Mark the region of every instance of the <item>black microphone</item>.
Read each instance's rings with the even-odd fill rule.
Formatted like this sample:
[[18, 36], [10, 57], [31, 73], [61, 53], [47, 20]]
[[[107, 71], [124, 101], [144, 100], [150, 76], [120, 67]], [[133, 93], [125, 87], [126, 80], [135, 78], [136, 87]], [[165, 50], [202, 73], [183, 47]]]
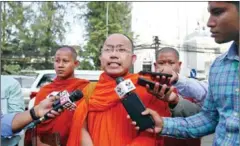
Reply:
[[55, 101], [52, 106], [53, 106], [53, 108], [42, 117], [37, 120], [36, 120], [31, 123], [26, 127], [27, 129], [31, 128], [40, 123], [50, 118], [46, 115], [51, 112], [51, 110], [58, 111], [60, 109], [66, 108], [69, 109], [70, 107], [70, 110], [72, 106], [76, 104], [72, 103], [79, 100], [83, 97], [83, 93], [79, 90], [76, 90], [70, 94], [66, 91], [60, 92], [56, 95], [61, 97]]
[[149, 128], [153, 128], [155, 124], [153, 118], [149, 115], [142, 115], [141, 113], [146, 109], [144, 105], [141, 100], [135, 92], [131, 92], [136, 88], [130, 79], [124, 80], [124, 78], [120, 77], [116, 78], [117, 86], [115, 89], [115, 90], [121, 99], [121, 102], [129, 115], [134, 122], [135, 120], [140, 129], [138, 130], [141, 131], [142, 131]]
[[[56, 96], [57, 96], [61, 97], [59, 98], [55, 101], [54, 102], [52, 106], [53, 108], [53, 110], [58, 111], [56, 110], [65, 108], [69, 109], [67, 108], [72, 105], [69, 105], [76, 101], [80, 100], [83, 96], [82, 92], [80, 90], [76, 90], [73, 92], [69, 95], [70, 94], [66, 91], [59, 92]], [[70, 102], [71, 103], [62, 103], [66, 101], [66, 100]], [[65, 97], [67, 98], [64, 98]]]

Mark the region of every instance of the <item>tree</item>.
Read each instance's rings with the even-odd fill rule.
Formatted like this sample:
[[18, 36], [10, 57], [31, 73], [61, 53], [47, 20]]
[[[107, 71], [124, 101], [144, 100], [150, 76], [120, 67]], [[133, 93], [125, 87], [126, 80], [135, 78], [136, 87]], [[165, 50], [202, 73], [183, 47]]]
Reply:
[[26, 23], [28, 23], [28, 19], [25, 19], [29, 17], [29, 16], [25, 14], [30, 14], [29, 12], [30, 8], [25, 6], [23, 6], [23, 2], [1, 2], [1, 32], [1, 45], [0, 45], [2, 57], [1, 58], [2, 64], [1, 68], [3, 72], [6, 71], [10, 73], [14, 73], [19, 72], [21, 68], [20, 67], [14, 59], [9, 59], [11, 58], [15, 58], [18, 56], [22, 56], [23, 54], [22, 41], [24, 37], [28, 36], [26, 27]]
[[34, 21], [31, 25], [31, 34], [32, 42], [30, 50], [34, 50], [32, 54], [30, 55], [39, 56], [43, 56], [44, 58], [44, 63], [42, 67], [42, 69], [47, 69], [52, 68], [52, 65], [49, 59], [53, 56], [58, 46], [62, 44], [64, 39], [65, 39], [64, 35], [66, 31], [66, 26], [67, 28], [68, 24], [64, 19], [66, 12], [65, 6], [63, 3], [59, 2], [35, 2], [35, 6], [37, 6], [39, 10], [39, 12], [36, 17]]
[[[1, 30], [3, 30], [1, 34], [1, 53], [3, 56], [1, 59], [5, 67], [1, 66], [3, 71], [7, 71], [7, 65], [12, 65], [14, 69], [14, 74], [16, 71], [16, 69], [21, 69], [28, 68], [31, 66], [36, 69], [48, 69], [52, 67], [51, 59], [55, 52], [58, 46], [62, 45], [65, 38], [65, 33], [68, 26], [68, 22], [65, 19], [67, 7], [68, 6], [66, 2], [3, 2], [1, 8], [2, 11], [1, 16]], [[13, 66], [14, 64], [19, 66], [15, 67]], [[33, 63], [35, 59], [36, 63]]]
[[[81, 56], [81, 57], [85, 59], [81, 62], [81, 68], [84, 69], [100, 69], [100, 63], [98, 58], [100, 54], [100, 49], [103, 42], [106, 38], [107, 34], [118, 33], [122, 33], [128, 35], [131, 39], [133, 35], [131, 31], [131, 9], [132, 7], [130, 2], [88, 2], [87, 5], [88, 10], [87, 11], [83, 16], [85, 20], [86, 24], [87, 37], [88, 41], [86, 45], [82, 51]], [[106, 21], [107, 19], [108, 17], [108, 21]]]

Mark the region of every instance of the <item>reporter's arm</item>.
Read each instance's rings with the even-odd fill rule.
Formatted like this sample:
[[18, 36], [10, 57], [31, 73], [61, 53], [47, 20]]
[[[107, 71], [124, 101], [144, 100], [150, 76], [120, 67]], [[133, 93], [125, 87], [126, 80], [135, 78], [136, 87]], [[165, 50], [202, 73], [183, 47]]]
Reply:
[[[30, 114], [30, 110], [26, 110], [28, 111], [25, 111], [21, 113], [17, 113], [15, 116], [12, 121], [12, 132], [15, 133], [20, 131], [27, 125], [31, 122], [33, 121], [33, 120]], [[39, 107], [38, 106], [38, 105], [34, 107], [34, 111], [37, 111]], [[37, 117], [39, 116], [37, 115], [36, 115]]]
[[216, 106], [214, 103], [214, 98], [209, 88], [209, 90], [208, 95], [205, 100], [200, 113], [196, 114], [196, 115], [185, 118], [181, 117], [175, 118], [162, 118], [163, 120], [163, 125], [164, 125], [162, 130], [161, 135], [165, 135], [177, 137], [187, 138], [191, 137], [192, 138], [200, 137], [209, 134], [213, 133], [215, 129], [217, 124], [218, 124], [219, 116]]
[[[50, 109], [52, 109], [52, 105], [55, 99], [55, 97], [51, 97], [51, 98], [46, 99], [42, 101], [37, 105], [34, 107], [33, 108], [34, 114], [36, 118], [42, 117], [47, 113], [48, 113], [47, 116], [51, 118], [55, 118], [53, 117], [58, 116], [61, 111], [57, 112], [53, 110]], [[13, 132], [17, 132], [19, 131], [27, 125], [34, 120], [30, 113], [30, 110], [24, 112], [16, 114], [12, 121], [12, 130]]]
[[10, 114], [1, 114], [1, 136], [6, 137], [11, 136], [13, 135], [12, 128], [12, 124], [11, 126], [13, 118], [15, 117], [16, 113], [12, 113]]

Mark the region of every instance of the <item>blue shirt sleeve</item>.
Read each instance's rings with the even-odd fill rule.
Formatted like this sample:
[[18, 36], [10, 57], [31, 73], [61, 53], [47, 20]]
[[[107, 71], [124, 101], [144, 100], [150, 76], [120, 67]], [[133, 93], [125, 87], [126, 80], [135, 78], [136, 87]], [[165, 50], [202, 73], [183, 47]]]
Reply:
[[194, 138], [203, 136], [214, 132], [219, 119], [219, 115], [217, 111], [216, 106], [214, 103], [214, 100], [209, 86], [208, 92], [209, 91], [202, 107], [202, 108], [201, 112], [193, 116], [192, 116], [185, 118], [181, 117], [175, 118], [163, 118], [163, 123], [164, 123], [162, 132], [161, 133], [162, 135], [166, 135], [174, 137], [183, 138], [190, 138], [190, 137]]
[[190, 97], [194, 99], [199, 103], [203, 104], [203, 102], [207, 95], [208, 89], [208, 83], [203, 81], [199, 81], [195, 79], [187, 78], [183, 76], [179, 76], [179, 78], [178, 82], [173, 85], [178, 89], [179, 94], [186, 97]]
[[16, 114], [17, 113], [13, 113], [9, 114], [1, 114], [1, 136], [5, 137], [10, 136], [14, 135], [13, 134], [12, 129], [12, 123], [13, 119]]

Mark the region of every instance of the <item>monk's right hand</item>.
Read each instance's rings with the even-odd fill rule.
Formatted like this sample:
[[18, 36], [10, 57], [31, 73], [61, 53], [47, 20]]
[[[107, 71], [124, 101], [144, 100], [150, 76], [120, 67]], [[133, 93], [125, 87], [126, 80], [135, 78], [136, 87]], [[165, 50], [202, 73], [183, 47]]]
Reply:
[[170, 78], [168, 78], [164, 76], [160, 77], [158, 76], [156, 77], [156, 81], [157, 81], [162, 84], [174, 85], [177, 81], [178, 81], [179, 77], [177, 73], [178, 72], [176, 72], [171, 68], [173, 67], [167, 66], [162, 66], [160, 67], [155, 71], [158, 72], [172, 75], [172, 77]]
[[[142, 115], [151, 115], [155, 123], [155, 125], [154, 129], [149, 128], [145, 130], [148, 132], [153, 133], [160, 133], [162, 131], [163, 125], [163, 118], [155, 111], [148, 108], [146, 110], [142, 112]], [[136, 122], [134, 121], [133, 120], [131, 124], [134, 125], [136, 130], [137, 130], [141, 129], [138, 127]], [[129, 115], [126, 116], [128, 117], [126, 118], [131, 119]]]

